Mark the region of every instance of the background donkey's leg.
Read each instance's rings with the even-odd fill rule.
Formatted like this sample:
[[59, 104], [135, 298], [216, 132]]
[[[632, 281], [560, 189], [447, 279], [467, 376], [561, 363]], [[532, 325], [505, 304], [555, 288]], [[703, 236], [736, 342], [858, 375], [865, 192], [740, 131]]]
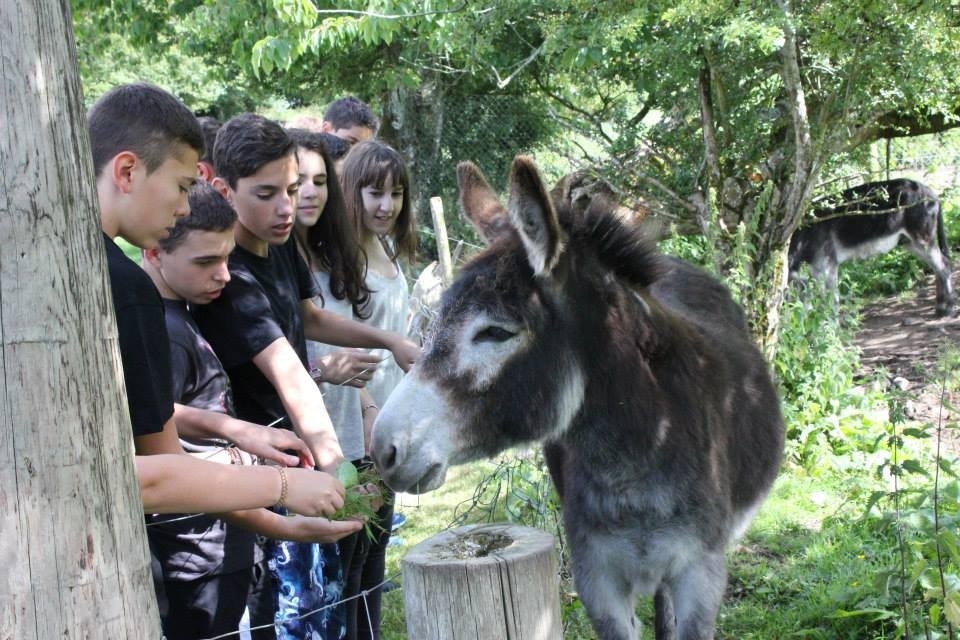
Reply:
[[[951, 279], [951, 263], [936, 244], [927, 243], [923, 244], [912, 239], [909, 248], [910, 252], [925, 262], [935, 272], [936, 286], [936, 315], [941, 316], [949, 315], [955, 312], [955, 299]], [[937, 239], [933, 238], [930, 243], [935, 243]]]

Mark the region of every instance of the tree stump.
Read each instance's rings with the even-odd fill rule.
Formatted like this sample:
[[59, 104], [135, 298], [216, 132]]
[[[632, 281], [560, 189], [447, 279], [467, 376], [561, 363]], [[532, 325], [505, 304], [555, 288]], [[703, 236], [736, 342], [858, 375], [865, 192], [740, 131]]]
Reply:
[[417, 640], [556, 640], [562, 637], [560, 617], [558, 567], [553, 536], [537, 529], [506, 524], [466, 525], [440, 533], [415, 546], [403, 559], [403, 585], [408, 637]]

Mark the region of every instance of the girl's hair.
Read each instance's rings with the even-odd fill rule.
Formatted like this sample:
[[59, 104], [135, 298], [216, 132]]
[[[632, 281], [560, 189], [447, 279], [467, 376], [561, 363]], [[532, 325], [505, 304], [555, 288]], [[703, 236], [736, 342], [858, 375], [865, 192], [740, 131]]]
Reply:
[[365, 283], [366, 258], [355, 230], [347, 215], [340, 185], [334, 170], [334, 166], [320, 135], [303, 129], [289, 129], [288, 134], [296, 142], [298, 153], [303, 149], [317, 153], [321, 156], [327, 173], [327, 200], [316, 223], [306, 230], [306, 251], [312, 272], [316, 267], [328, 273], [331, 293], [338, 300], [349, 300], [356, 316], [366, 318], [361, 310], [369, 298], [370, 292]]
[[397, 185], [403, 188], [403, 196], [401, 209], [397, 216], [389, 242], [383, 242], [387, 253], [393, 260], [402, 257], [412, 263], [415, 259], [417, 239], [415, 229], [415, 217], [412, 210], [409, 175], [405, 163], [399, 153], [391, 147], [381, 142], [373, 140], [355, 144], [348, 153], [342, 166], [341, 179], [344, 198], [348, 213], [353, 217], [354, 226], [359, 237], [363, 237], [362, 218], [364, 209], [361, 190], [368, 186], [383, 187], [388, 177]]

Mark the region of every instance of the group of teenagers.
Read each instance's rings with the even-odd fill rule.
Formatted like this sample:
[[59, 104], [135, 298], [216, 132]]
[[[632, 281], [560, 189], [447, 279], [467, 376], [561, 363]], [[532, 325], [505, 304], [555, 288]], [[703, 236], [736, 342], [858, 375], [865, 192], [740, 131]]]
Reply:
[[[321, 120], [288, 127], [257, 114], [241, 114], [223, 123], [195, 116], [177, 97], [153, 85], [137, 83], [116, 87], [99, 98], [87, 114], [105, 248], [133, 434], [136, 468], [145, 512], [162, 628], [168, 640], [235, 637], [247, 611], [251, 638], [323, 640], [378, 638], [385, 557], [393, 514], [393, 495], [375, 482], [354, 487], [377, 513], [368, 519], [331, 519], [343, 506], [347, 491], [335, 474], [344, 461], [373, 470], [368, 454], [372, 428], [379, 407], [419, 355], [419, 346], [407, 338], [408, 288], [401, 265], [413, 259], [416, 241], [408, 173], [402, 156], [375, 138], [378, 122], [364, 102], [351, 97], [332, 102]], [[140, 265], [128, 258], [113, 240], [122, 238], [142, 251]]]

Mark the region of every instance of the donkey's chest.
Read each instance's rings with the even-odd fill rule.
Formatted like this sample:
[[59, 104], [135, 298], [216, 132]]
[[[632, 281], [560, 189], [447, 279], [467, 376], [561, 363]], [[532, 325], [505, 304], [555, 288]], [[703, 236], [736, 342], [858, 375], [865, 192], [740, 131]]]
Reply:
[[702, 464], [692, 464], [691, 456], [686, 459], [686, 463], [652, 460], [647, 464], [627, 456], [604, 463], [593, 455], [567, 451], [562, 474], [564, 486], [562, 501], [568, 531], [582, 531], [584, 536], [606, 531], [631, 540], [631, 545], [643, 556], [662, 554], [661, 545], [671, 546], [671, 539], [683, 548], [691, 546], [686, 540], [695, 539], [707, 547], [723, 547], [726, 543], [732, 511], [728, 492], [716, 474], [703, 471], [711, 465], [702, 459]]

